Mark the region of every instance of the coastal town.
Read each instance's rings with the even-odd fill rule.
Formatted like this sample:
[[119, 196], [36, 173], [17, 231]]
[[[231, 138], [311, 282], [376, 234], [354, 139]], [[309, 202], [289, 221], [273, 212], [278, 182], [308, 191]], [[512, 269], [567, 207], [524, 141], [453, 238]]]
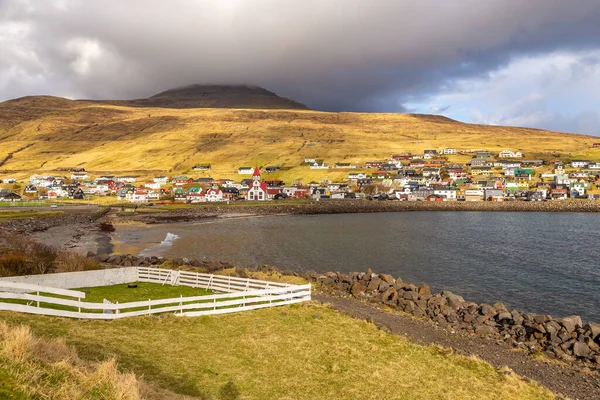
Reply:
[[[548, 160], [526, 159], [521, 152], [508, 149], [495, 153], [484, 150], [427, 149], [421, 154], [404, 153], [392, 154], [389, 159], [368, 161], [361, 163], [339, 162], [330, 165], [318, 157], [304, 158], [301, 166], [309, 170], [334, 170], [345, 174], [345, 180], [334, 181], [327, 177], [311, 182], [286, 182], [276, 177], [281, 166], [240, 166], [236, 172], [241, 179], [215, 178], [209, 176], [193, 177], [192, 174], [210, 175], [212, 164], [198, 164], [186, 175], [160, 175], [151, 177], [103, 175], [96, 176], [80, 167], [68, 168], [63, 175], [31, 175], [28, 180], [20, 180], [10, 177], [0, 177], [0, 202], [15, 202], [67, 200], [89, 201], [110, 196], [111, 201], [133, 203], [175, 202], [190, 203], [303, 199], [323, 200], [330, 199], [353, 199], [415, 201], [551, 201], [571, 199], [600, 200], [600, 163], [586, 160]], [[471, 157], [466, 163], [458, 163], [448, 159], [458, 155]]]

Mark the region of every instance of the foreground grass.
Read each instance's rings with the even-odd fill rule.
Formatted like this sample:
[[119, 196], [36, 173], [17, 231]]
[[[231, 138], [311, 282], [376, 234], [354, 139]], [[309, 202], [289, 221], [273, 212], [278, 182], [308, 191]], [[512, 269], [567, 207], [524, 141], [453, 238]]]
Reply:
[[14, 325], [29, 324], [36, 334], [64, 338], [76, 347], [81, 357], [90, 360], [101, 361], [114, 356], [124, 370], [143, 375], [146, 380], [179, 393], [194, 396], [216, 395], [221, 387], [231, 380], [238, 387], [243, 399], [379, 399], [383, 394], [388, 398], [467, 399], [553, 399], [550, 393], [513, 375], [504, 376], [484, 362], [455, 355], [445, 355], [436, 348], [420, 346], [378, 330], [374, 325], [348, 317], [322, 305], [305, 303], [300, 305], [275, 308], [218, 316], [191, 318], [170, 318], [142, 317], [109, 322], [97, 321], [84, 321], [2, 312], [0, 318]]

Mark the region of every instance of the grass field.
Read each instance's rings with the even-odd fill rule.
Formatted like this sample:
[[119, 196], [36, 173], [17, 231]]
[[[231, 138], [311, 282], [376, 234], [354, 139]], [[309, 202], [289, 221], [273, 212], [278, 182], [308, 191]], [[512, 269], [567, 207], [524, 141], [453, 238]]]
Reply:
[[[0, 103], [0, 160], [11, 155], [0, 168], [0, 175], [10, 174], [20, 179], [27, 179], [30, 174], [62, 170], [79, 165], [93, 174], [133, 174], [142, 180], [157, 174], [189, 174], [195, 177], [209, 176], [239, 180], [248, 176], [237, 174], [237, 167], [245, 166], [281, 165], [281, 170], [264, 177], [282, 179], [287, 182], [318, 180], [325, 177], [335, 180], [345, 178], [349, 170], [313, 170], [300, 165], [305, 157], [322, 157], [329, 166], [340, 161], [359, 163], [374, 159], [387, 159], [393, 153], [408, 151], [417, 153], [429, 148], [455, 147], [460, 150], [485, 149], [496, 152], [507, 148], [524, 152], [525, 157], [550, 159], [556, 157], [584, 156], [589, 159], [600, 160], [600, 150], [591, 148], [597, 137], [567, 134], [531, 129], [464, 124], [440, 116], [397, 114], [331, 113], [300, 110], [186, 109], [131, 108], [38, 97]], [[193, 166], [202, 163], [212, 163], [212, 171], [192, 171]], [[451, 156], [452, 161], [465, 162], [470, 156]]]
[[32, 211], [16, 210], [14, 211], [0, 211], [0, 222], [14, 219], [33, 218], [37, 218], [41, 217], [63, 215], [63, 212], [49, 211], [48, 212], [44, 211]]
[[230, 380], [239, 389], [242, 399], [380, 399], [382, 395], [389, 399], [412, 398], [443, 399], [551, 399], [552, 395], [534, 384], [524, 381], [512, 374], [504, 375], [481, 361], [451, 354], [438, 348], [415, 345], [377, 329], [374, 325], [345, 316], [322, 305], [305, 303], [300, 305], [281, 307], [227, 315], [193, 318], [167, 318], [139, 317], [109, 322], [97, 321], [84, 321], [2, 312], [0, 318], [11, 325], [27, 324], [39, 336], [51, 338], [65, 338], [68, 344], [74, 345], [81, 358], [92, 361], [101, 361], [114, 356], [123, 371], [133, 372], [153, 384], [181, 394], [206, 398], [215, 398], [220, 389]]

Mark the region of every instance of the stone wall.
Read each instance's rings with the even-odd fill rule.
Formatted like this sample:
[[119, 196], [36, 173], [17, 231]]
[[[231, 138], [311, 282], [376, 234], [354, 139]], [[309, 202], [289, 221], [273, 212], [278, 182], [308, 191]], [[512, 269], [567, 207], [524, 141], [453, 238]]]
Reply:
[[523, 313], [516, 310], [509, 310], [501, 303], [490, 305], [470, 302], [451, 292], [432, 293], [428, 285], [417, 286], [402, 282], [401, 278], [396, 279], [389, 275], [368, 272], [344, 274], [330, 272], [322, 274], [310, 271], [300, 274], [307, 279], [349, 294], [358, 299], [368, 299], [411, 314], [417, 317], [427, 318], [448, 329], [475, 335], [490, 335], [501, 339], [513, 346], [525, 349], [534, 353], [541, 352], [547, 356], [569, 362], [581, 362], [591, 368], [600, 369], [600, 324], [594, 323], [583, 324], [580, 316], [572, 316], [556, 319], [546, 315]]

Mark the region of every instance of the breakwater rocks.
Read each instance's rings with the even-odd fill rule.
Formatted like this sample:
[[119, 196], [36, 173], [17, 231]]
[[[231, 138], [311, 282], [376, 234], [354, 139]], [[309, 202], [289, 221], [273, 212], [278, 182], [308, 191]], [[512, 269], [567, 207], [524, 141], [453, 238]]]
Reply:
[[122, 267], [137, 266], [158, 266], [169, 262], [173, 267], [188, 266], [192, 267], [203, 268], [210, 272], [218, 271], [223, 269], [234, 268], [234, 265], [226, 262], [221, 262], [190, 260], [186, 258], [176, 258], [168, 260], [162, 257], [150, 256], [152, 257], [138, 256], [129, 254], [117, 255], [100, 254], [96, 256], [90, 252], [87, 256], [91, 257], [100, 262]]
[[150, 222], [175, 222], [188, 219], [205, 218], [220, 214], [244, 214], [263, 215], [286, 214], [327, 214], [350, 213], [423, 211], [486, 211], [509, 212], [600, 212], [600, 201], [576, 200], [540, 202], [510, 201], [504, 202], [462, 202], [456, 201], [438, 202], [373, 201], [361, 200], [324, 200], [320, 201], [308, 201], [300, 203], [272, 202], [265, 204], [258, 204], [246, 205], [242, 202], [231, 205], [199, 205], [192, 207], [179, 209], [156, 216], [149, 215], [145, 217]]
[[428, 285], [417, 286], [405, 283], [400, 278], [396, 279], [389, 275], [369, 272], [344, 274], [329, 272], [321, 274], [312, 271], [300, 274], [307, 279], [346, 293], [358, 299], [372, 300], [411, 314], [416, 317], [428, 318], [447, 329], [468, 334], [487, 335], [499, 338], [513, 346], [571, 363], [576, 362], [582, 363], [586, 366], [600, 371], [600, 324], [594, 323], [584, 324], [579, 316], [572, 316], [556, 319], [546, 315], [523, 313], [516, 310], [509, 311], [501, 302], [491, 305], [470, 302], [451, 292], [432, 293]]

